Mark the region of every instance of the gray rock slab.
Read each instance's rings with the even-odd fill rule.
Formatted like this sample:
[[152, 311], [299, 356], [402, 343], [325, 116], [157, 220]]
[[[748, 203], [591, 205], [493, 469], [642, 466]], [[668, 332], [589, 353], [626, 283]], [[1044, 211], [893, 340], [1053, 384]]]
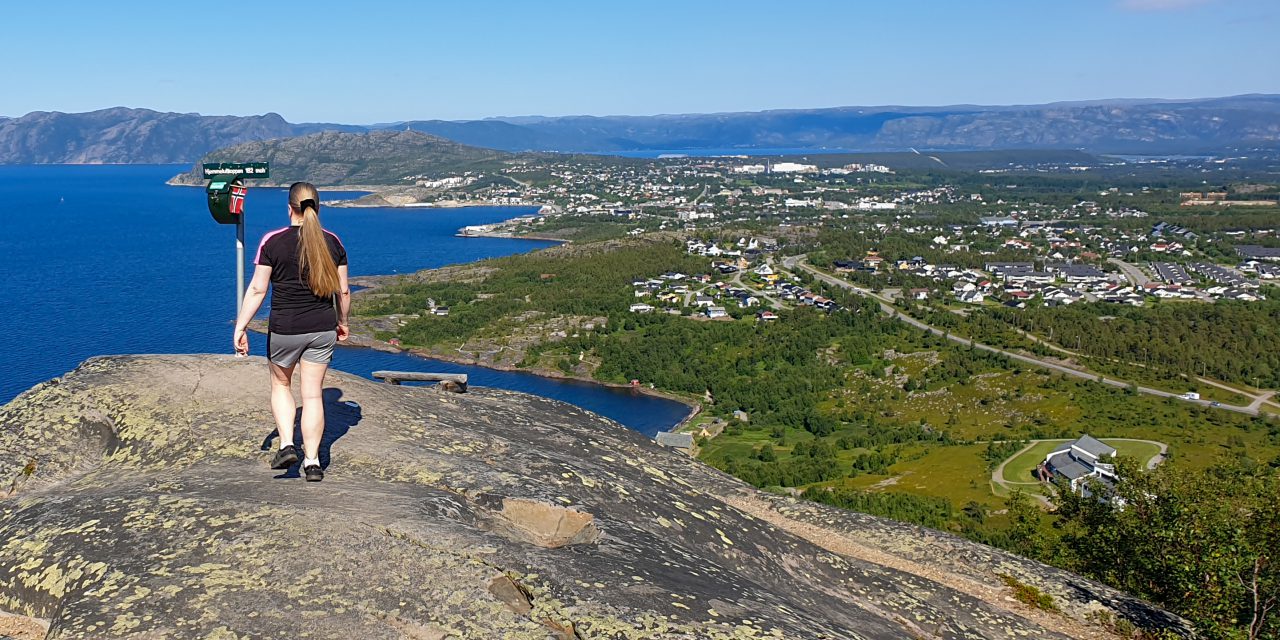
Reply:
[[282, 638], [1066, 638], [965, 593], [909, 573], [834, 553], [731, 506], [717, 495], [752, 492], [743, 484], [604, 418], [563, 403], [512, 392], [473, 388], [465, 396], [382, 384], [331, 371], [325, 383], [327, 478], [316, 484], [268, 467], [273, 431], [265, 360], [224, 356], [121, 356], [90, 359], [75, 371], [24, 393], [0, 411], [0, 610], [51, 620], [50, 638], [148, 637]]

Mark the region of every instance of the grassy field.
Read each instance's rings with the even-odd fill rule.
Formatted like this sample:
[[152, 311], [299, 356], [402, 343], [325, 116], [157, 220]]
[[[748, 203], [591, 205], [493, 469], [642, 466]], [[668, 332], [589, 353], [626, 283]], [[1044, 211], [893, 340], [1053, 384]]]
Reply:
[[1107, 444], [1115, 448], [1118, 456], [1131, 457], [1137, 460], [1145, 468], [1149, 461], [1159, 454], [1159, 446], [1151, 443], [1143, 442], [1136, 442], [1113, 440], [1102, 440]]
[[983, 457], [986, 444], [911, 447], [906, 453], [907, 459], [890, 467], [890, 475], [861, 475], [841, 481], [846, 485], [854, 488], [904, 492], [919, 495], [949, 498], [957, 509], [971, 500], [992, 507], [998, 506], [998, 500], [989, 486], [990, 475]]
[[1003, 476], [1006, 481], [1012, 483], [1021, 483], [1036, 482], [1033, 474], [1034, 470], [1045, 458], [1050, 452], [1066, 440], [1034, 443], [1031, 447], [1020, 454], [1015, 456], [1005, 464]]
[[1077, 423], [1083, 415], [1082, 409], [1065, 394], [1049, 394], [1038, 388], [1045, 378], [1040, 372], [1028, 370], [1019, 372], [993, 372], [941, 389], [911, 395], [892, 409], [897, 417], [910, 422], [924, 421], [933, 425], [944, 425], [954, 437], [964, 439], [1002, 439], [1008, 436], [1011, 426], [1026, 423]]
[[[888, 474], [864, 474], [823, 484], [869, 490], [902, 492], [949, 499], [957, 508], [971, 501], [998, 509], [1009, 491], [991, 485], [991, 473], [984, 457], [987, 444], [945, 445], [915, 445], [904, 450], [904, 460], [891, 466]], [[1036, 442], [1031, 448], [1007, 462], [1004, 477], [1016, 485], [1029, 493], [1045, 495], [1045, 491], [1033, 478], [1032, 471], [1048, 453], [1067, 440]], [[1119, 455], [1134, 457], [1144, 464], [1159, 451], [1159, 446], [1147, 443], [1103, 440], [1117, 449]]]
[[[1034, 483], [1031, 471], [1055, 446], [1086, 431], [1144, 464], [1159, 451], [1154, 444], [1109, 440], [1120, 437], [1168, 443], [1170, 463], [1190, 469], [1203, 469], [1223, 457], [1248, 456], [1261, 461], [1274, 460], [1280, 453], [1275, 424], [1220, 410], [1137, 394], [1091, 382], [1064, 378], [1029, 369], [988, 372], [924, 391], [905, 392], [891, 376], [855, 376], [818, 409], [847, 422], [826, 439], [833, 442], [847, 433], [865, 431], [869, 422], [880, 426], [924, 424], [958, 441], [954, 444], [916, 442], [880, 447], [881, 453], [898, 447], [898, 458], [884, 474], [855, 473], [849, 463], [869, 449], [840, 450], [836, 457], [848, 475], [827, 484], [949, 498], [962, 504], [971, 500], [997, 508], [1008, 491], [992, 486], [985, 458], [986, 440], [1047, 439], [1009, 462], [1004, 473], [1008, 481]], [[768, 429], [747, 427], [739, 433], [722, 435], [708, 442], [700, 457], [712, 463], [752, 456], [766, 443], [772, 444], [779, 460], [786, 460], [795, 444], [815, 437], [802, 429], [788, 428], [780, 439]], [[912, 354], [891, 359], [894, 369], [915, 379], [931, 368], [928, 355]], [[1016, 485], [1040, 494], [1036, 484]]]

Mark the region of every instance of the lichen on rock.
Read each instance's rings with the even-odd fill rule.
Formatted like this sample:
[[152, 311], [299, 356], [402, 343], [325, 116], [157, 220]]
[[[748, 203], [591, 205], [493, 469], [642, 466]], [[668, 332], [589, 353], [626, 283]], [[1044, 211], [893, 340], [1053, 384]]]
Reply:
[[[0, 410], [0, 512], [0, 610], [50, 620], [49, 638], [149, 637], [484, 638], [1064, 638], [1067, 634], [961, 588], [855, 556], [771, 520], [787, 509], [727, 476], [598, 416], [541, 397], [473, 387], [463, 396], [382, 384], [332, 371], [326, 381], [325, 481], [314, 485], [268, 467], [272, 423], [264, 360], [213, 356], [121, 356], [92, 359], [61, 379], [37, 386]], [[834, 521], [833, 535], [859, 536], [848, 520], [831, 520], [828, 508], [814, 505], [793, 522]], [[770, 511], [748, 514], [747, 497]], [[1024, 577], [1027, 567], [999, 568]]]

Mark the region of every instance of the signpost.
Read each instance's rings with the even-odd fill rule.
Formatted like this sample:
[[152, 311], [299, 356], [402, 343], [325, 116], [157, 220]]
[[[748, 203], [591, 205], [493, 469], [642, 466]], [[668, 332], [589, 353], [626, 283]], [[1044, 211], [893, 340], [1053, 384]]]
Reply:
[[245, 288], [244, 279], [244, 206], [248, 188], [244, 183], [245, 179], [269, 178], [269, 164], [265, 162], [252, 162], [250, 163], [207, 163], [202, 166], [204, 178], [210, 181], [206, 187], [208, 209], [218, 224], [236, 224], [236, 312], [237, 318], [241, 310]]

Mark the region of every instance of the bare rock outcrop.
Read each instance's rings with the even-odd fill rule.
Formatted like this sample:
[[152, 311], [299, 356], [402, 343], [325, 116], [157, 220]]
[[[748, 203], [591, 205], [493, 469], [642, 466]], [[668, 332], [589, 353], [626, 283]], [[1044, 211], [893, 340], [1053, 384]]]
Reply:
[[[38, 385], [0, 411], [0, 610], [49, 621], [49, 638], [555, 638], [1059, 638], [1102, 634], [1071, 616], [1028, 611], [1003, 597], [996, 572], [1012, 573], [1034, 584], [1038, 571], [1074, 592], [1061, 598], [1140, 608], [1144, 616], [1178, 628], [1180, 620], [1082, 579], [964, 541], [845, 512], [766, 496], [690, 458], [667, 451], [615, 423], [562, 403], [511, 392], [472, 388], [465, 396], [382, 384], [332, 372], [326, 383], [325, 481], [314, 485], [267, 465], [272, 433], [264, 360], [215, 356], [121, 356], [92, 359], [62, 378]], [[927, 564], [937, 575], [911, 568]]]

